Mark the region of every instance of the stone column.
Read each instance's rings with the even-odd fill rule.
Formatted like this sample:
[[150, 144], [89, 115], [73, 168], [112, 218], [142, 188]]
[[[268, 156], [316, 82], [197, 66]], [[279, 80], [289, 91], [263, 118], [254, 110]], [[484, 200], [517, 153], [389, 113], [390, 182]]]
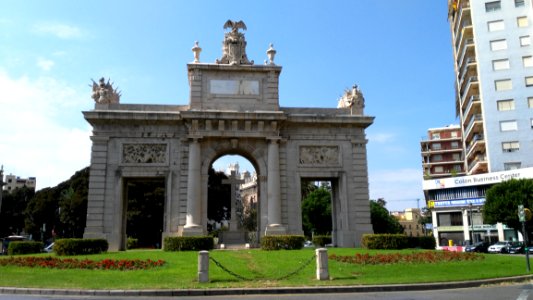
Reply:
[[279, 143], [280, 139], [278, 136], [274, 138], [269, 139], [267, 164], [267, 218], [268, 224], [264, 234], [269, 235], [287, 234], [286, 228], [282, 226], [281, 213], [281, 202], [280, 179]]
[[268, 147], [267, 185], [268, 213], [268, 227], [276, 227], [281, 225], [281, 211], [280, 188], [280, 181], [279, 158], [279, 144], [278, 146], [279, 139], [270, 139]]
[[185, 231], [192, 232], [186, 229], [201, 229], [201, 164], [200, 145], [197, 138], [195, 138], [190, 141], [189, 146], [188, 172], [187, 193], [187, 211]]

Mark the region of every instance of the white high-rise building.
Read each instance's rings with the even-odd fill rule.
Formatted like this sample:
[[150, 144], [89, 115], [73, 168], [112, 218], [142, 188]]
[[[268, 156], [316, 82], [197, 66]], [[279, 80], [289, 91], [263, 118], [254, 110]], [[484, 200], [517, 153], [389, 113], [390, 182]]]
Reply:
[[531, 42], [533, 19], [532, 0], [448, 0], [450, 24], [456, 75], [456, 112], [460, 119], [464, 146], [465, 170], [468, 175], [533, 167], [533, 49]]

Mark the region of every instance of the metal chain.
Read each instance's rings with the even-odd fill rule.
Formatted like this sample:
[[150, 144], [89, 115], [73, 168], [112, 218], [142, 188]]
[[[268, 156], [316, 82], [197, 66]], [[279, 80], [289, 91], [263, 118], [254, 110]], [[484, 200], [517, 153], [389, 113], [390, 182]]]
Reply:
[[232, 271], [223, 266], [222, 264], [213, 258], [214, 257], [209, 256], [209, 259], [212, 261], [219, 267], [224, 271], [233, 276], [241, 280], [248, 281], [253, 280], [251, 279], [247, 278], [235, 273], [235, 272]]
[[[283, 276], [273, 279], [276, 280], [283, 280], [295, 275], [301, 271], [306, 267], [311, 264], [316, 257], [316, 255], [314, 255], [311, 257], [299, 267], [295, 270]], [[215, 259], [211, 256], [208, 258], [212, 261], [225, 272], [241, 280], [247, 281], [251, 281], [255, 279], [249, 278], [247, 278], [236, 273], [228, 269]]]
[[297, 269], [296, 270], [285, 275], [276, 279], [277, 280], [283, 280], [288, 278], [296, 274], [302, 270], [306, 267], [311, 264], [312, 261], [316, 258], [316, 254], [315, 254]]

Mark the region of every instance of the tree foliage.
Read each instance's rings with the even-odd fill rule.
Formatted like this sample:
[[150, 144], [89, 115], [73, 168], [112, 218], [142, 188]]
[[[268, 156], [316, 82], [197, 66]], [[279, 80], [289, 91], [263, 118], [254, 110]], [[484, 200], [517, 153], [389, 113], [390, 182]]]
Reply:
[[11, 192], [5, 191], [1, 191], [3, 194], [2, 205], [0, 213], [0, 237], [16, 234], [21, 234], [24, 230], [24, 210], [28, 203], [34, 196], [34, 190], [26, 187], [16, 189]]
[[377, 234], [389, 233], [392, 234], [401, 233], [405, 233], [403, 228], [395, 217], [391, 216], [389, 212], [385, 207], [386, 202], [382, 199], [376, 200], [370, 200], [371, 221], [374, 233]]
[[309, 192], [302, 202], [302, 224], [305, 235], [310, 236], [313, 231], [316, 234], [331, 234], [332, 228], [331, 201], [331, 192], [327, 187], [321, 186]]
[[[500, 222], [521, 232], [522, 226], [518, 218], [518, 205], [524, 205], [525, 208], [533, 209], [533, 180], [529, 179], [512, 179], [494, 185], [486, 191], [486, 200], [483, 209], [483, 218], [485, 223], [492, 224]], [[531, 222], [527, 222], [528, 232], [532, 231], [533, 227]]]
[[208, 184], [208, 216], [207, 216], [210, 221], [219, 222], [223, 220], [229, 220], [230, 216], [231, 200], [231, 186], [227, 184], [222, 184], [222, 180], [229, 178], [223, 173], [225, 172], [216, 171], [212, 168], [209, 169]]
[[[33, 236], [34, 239], [40, 240], [42, 235], [43, 240], [58, 237], [81, 238], [86, 224], [88, 190], [89, 172], [89, 167], [76, 172], [70, 179], [63, 182], [54, 187], [41, 189], [30, 199], [23, 210], [25, 218], [25, 231]], [[44, 231], [42, 231], [44, 223], [45, 224]]]

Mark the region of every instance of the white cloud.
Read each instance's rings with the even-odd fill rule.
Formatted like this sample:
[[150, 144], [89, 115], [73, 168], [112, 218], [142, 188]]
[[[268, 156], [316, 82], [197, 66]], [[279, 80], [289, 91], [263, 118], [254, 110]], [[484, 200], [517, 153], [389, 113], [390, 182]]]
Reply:
[[390, 133], [377, 133], [375, 134], [369, 134], [368, 137], [369, 141], [379, 143], [386, 143], [391, 142], [395, 140], [395, 135], [394, 135]]
[[55, 64], [55, 62], [51, 60], [42, 58], [38, 58], [37, 62], [37, 66], [41, 69], [45, 71], [49, 71]]
[[[36, 80], [31, 80], [25, 77], [17, 78], [12, 78], [0, 69], [0, 88], [3, 92], [0, 102], [0, 118], [2, 122], [0, 128], [0, 164], [4, 165], [5, 174], [13, 174], [22, 177], [37, 177], [37, 189], [55, 185], [69, 178], [78, 170], [89, 165], [90, 153], [90, 126], [81, 118], [80, 108], [87, 97], [63, 83], [48, 77], [42, 77]], [[80, 120], [75, 124], [68, 124], [67, 119], [72, 119], [72, 115], [78, 115]]]
[[62, 39], [67, 39], [82, 38], [83, 34], [81, 29], [75, 26], [65, 24], [57, 23], [42, 23], [36, 24], [33, 28], [35, 32], [43, 34], [50, 34]]
[[415, 169], [405, 168], [407, 169], [391, 170], [381, 170], [373, 172], [369, 171], [369, 179], [370, 199], [384, 198], [387, 203], [387, 208], [390, 210], [403, 210], [403, 208], [413, 207], [417, 207], [417, 199], [420, 199], [420, 207], [425, 206], [422, 187], [422, 171], [419, 169]]

